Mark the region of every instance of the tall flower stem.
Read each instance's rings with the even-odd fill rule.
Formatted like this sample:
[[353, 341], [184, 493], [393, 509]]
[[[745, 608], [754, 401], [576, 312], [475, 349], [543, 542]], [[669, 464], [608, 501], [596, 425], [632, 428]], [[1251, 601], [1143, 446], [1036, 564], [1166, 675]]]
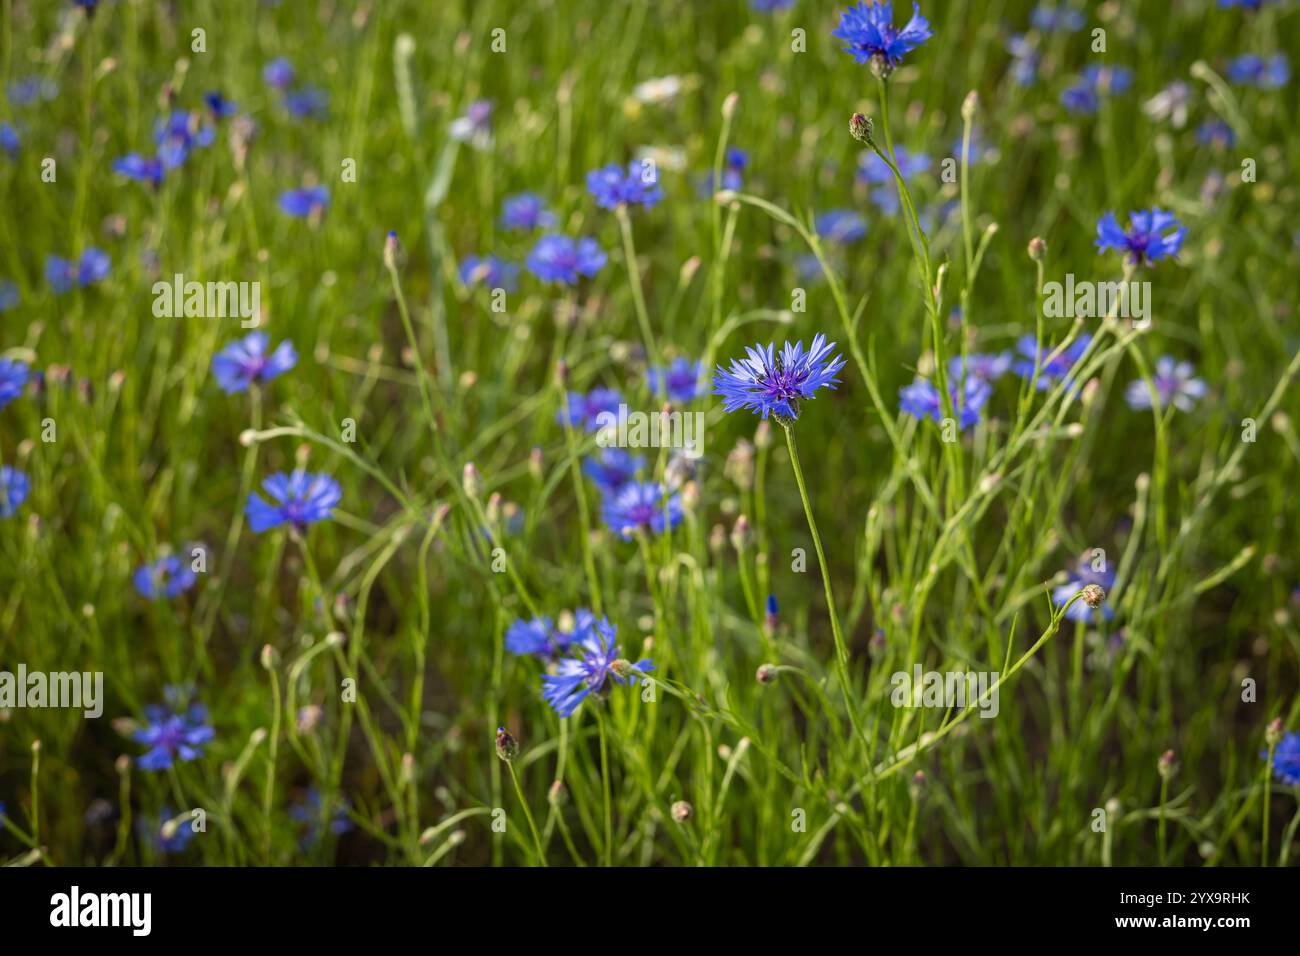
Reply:
[[837, 672], [845, 702], [856, 736], [865, 743], [866, 739], [859, 724], [857, 710], [852, 696], [847, 665], [848, 659], [847, 648], [842, 632], [822, 544], [809, 498], [792, 428], [783, 423], [788, 449], [810, 532], [817, 556], [822, 579], [836, 647]]
[[603, 801], [604, 833], [604, 865], [608, 867], [612, 866], [612, 807], [607, 746], [607, 738], [604, 715], [600, 712], [599, 708], [592, 708], [595, 712], [599, 734]]
[[659, 353], [650, 324], [638, 267], [630, 219], [625, 206], [619, 205], [615, 211], [619, 222], [627, 268], [634, 301], [634, 307], [641, 330], [647, 352], [647, 357], [652, 367], [660, 367]]
[[539, 867], [547, 867], [546, 858], [535, 822], [521, 786], [512, 760], [507, 760], [506, 763], [518, 798], [529, 827], [533, 839]]

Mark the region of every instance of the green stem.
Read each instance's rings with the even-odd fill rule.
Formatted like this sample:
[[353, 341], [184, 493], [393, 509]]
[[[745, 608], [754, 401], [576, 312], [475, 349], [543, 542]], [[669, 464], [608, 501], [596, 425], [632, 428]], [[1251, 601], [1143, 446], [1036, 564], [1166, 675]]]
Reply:
[[525, 797], [512, 761], [507, 760], [506, 762], [516, 793], [525, 816], [533, 839], [539, 866], [546, 867], [547, 863], [537, 828], [527, 801]]

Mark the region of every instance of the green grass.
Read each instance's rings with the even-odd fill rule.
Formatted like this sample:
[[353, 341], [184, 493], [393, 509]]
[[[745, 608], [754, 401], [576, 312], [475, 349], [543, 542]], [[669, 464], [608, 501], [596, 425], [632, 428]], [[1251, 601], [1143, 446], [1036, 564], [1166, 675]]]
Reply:
[[[33, 864], [697, 865], [990, 864], [1294, 864], [1298, 793], [1266, 778], [1264, 726], [1298, 726], [1297, 375], [1296, 82], [1274, 92], [1223, 84], [1231, 56], [1300, 49], [1300, 14], [1293, 4], [1251, 15], [1204, 2], [1091, 4], [1085, 32], [1045, 36], [1039, 82], [1020, 88], [1009, 77], [1006, 34], [1028, 29], [1030, 2], [927, 3], [935, 35], [888, 80], [888, 138], [934, 159], [909, 185], [919, 211], [959, 202], [915, 251], [903, 216], [879, 213], [852, 177], [862, 148], [846, 131], [852, 112], [867, 114], [886, 149], [881, 88], [829, 35], [843, 6], [799, 0], [789, 14], [757, 14], [741, 1], [306, 4], [106, 2], [90, 22], [56, 4], [1, 0], [0, 79], [47, 75], [61, 91], [43, 106], [0, 105], [23, 135], [18, 157], [0, 156], [0, 276], [18, 284], [23, 303], [0, 316], [0, 354], [73, 376], [0, 410], [0, 459], [29, 473], [32, 496], [0, 529], [0, 669], [104, 671], [105, 717], [18, 707], [0, 714], [0, 859]], [[615, 387], [645, 411], [645, 326], [658, 352], [726, 363], [747, 344], [828, 334], [848, 360], [839, 389], [807, 403], [795, 427], [805, 498], [780, 427], [755, 438], [756, 418], [704, 397], [706, 454], [680, 528], [637, 545], [603, 529], [598, 492], [576, 469], [593, 439], [557, 426], [557, 359], [566, 359], [570, 388]], [[979, 428], [945, 443], [938, 425], [898, 414], [898, 390], [941, 355], [1002, 350], [1038, 327], [1053, 348], [1081, 330], [1093, 335], [1080, 393], [1000, 380]], [[653, 677], [561, 720], [540, 700], [538, 664], [505, 654], [502, 634], [515, 618], [595, 607], [616, 624], [625, 656], [654, 658]], [[1120, 279], [1120, 258], [1093, 248], [1097, 217], [1158, 205], [1190, 229], [1180, 259], [1151, 269], [1152, 324], [1045, 319], [1035, 290], [1045, 281]], [[236, 319], [154, 317], [152, 283], [177, 273], [199, 281], [260, 281], [266, 331], [297, 346], [299, 365], [255, 395], [221, 393], [209, 369], [214, 352], [244, 333]], [[524, 274], [504, 313], [456, 276], [460, 258], [491, 253], [521, 263], [533, 239], [499, 228], [501, 198], [528, 189], [546, 196], [565, 234], [596, 236], [611, 261], [568, 294]], [[260, 127], [242, 168], [222, 132], [154, 191], [111, 174], [114, 157], [149, 149], [162, 96], [187, 109], [218, 88]], [[150, 774], [121, 722], [185, 681], [209, 707], [216, 737], [200, 759]], [[252, 534], [239, 516], [257, 481], [299, 463], [339, 478], [342, 506], [305, 535]], [[890, 676], [924, 669], [1001, 671], [999, 716], [892, 707]], [[661, 165], [666, 201], [627, 218], [594, 207], [584, 174], [644, 147], [681, 150], [685, 171]], [[1101, 629], [1064, 620], [1048, 599], [1060, 571], [1098, 547], [1119, 576]], [[1210, 392], [1191, 413], [1133, 412], [1123, 393], [1166, 353], [1194, 361]], [[182, 598], [148, 603], [130, 585], [138, 564], [196, 541], [207, 546], [209, 569]], [[1058, 96], [1073, 73], [1095, 62], [1133, 67], [1135, 85], [1089, 118], [1066, 113]], [[290, 120], [260, 74], [279, 55], [332, 97], [327, 121]], [[43, 280], [44, 259], [94, 245], [113, 255], [106, 282], [56, 298]], [[164, 808], [205, 810], [208, 828], [182, 853], [163, 857], [140, 826]], [[968, 91], [980, 94], [974, 122], [997, 157], [942, 183]], [[311, 787], [331, 814], [346, 800], [352, 831], [306, 845], [290, 809]], [[714, 203], [695, 187], [728, 144], [750, 152], [742, 193]], [[810, 248], [812, 214], [853, 207], [869, 220], [863, 242]], [[493, 148], [456, 147], [445, 131], [474, 98], [495, 101]], [[313, 180], [329, 186], [333, 201], [317, 226], [278, 211], [278, 194]], [[1176, 78], [1194, 92], [1186, 128], [1147, 118], [1140, 105]], [[1195, 127], [1214, 114], [1231, 121], [1239, 141], [1226, 152], [1196, 143]], [[685, 82], [673, 103], [637, 104], [633, 86], [669, 74]], [[794, 260], [814, 251], [831, 279], [798, 279]], [[381, 255], [388, 230], [400, 234], [405, 259], [390, 274]], [[498, 724], [522, 744], [509, 767], [494, 752]], [[524, 513], [518, 532], [506, 534], [495, 494]], [[1169, 748], [1181, 767], [1165, 784], [1156, 763]], [[476, 497], [460, 488], [466, 462], [482, 475]], [[727, 535], [742, 514], [752, 531], [736, 550]], [[777, 629], [764, 627], [766, 594], [781, 602]], [[826, 587], [804, 507], [821, 531]], [[1025, 252], [1035, 235], [1048, 242], [1041, 268]], [[313, 730], [296, 725], [306, 704], [322, 708]], [[1090, 51], [1094, 27], [1106, 29], [1107, 53]], [[41, 158], [56, 159], [57, 181], [42, 182]], [[206, 53], [190, 51], [192, 29], [206, 30]]]

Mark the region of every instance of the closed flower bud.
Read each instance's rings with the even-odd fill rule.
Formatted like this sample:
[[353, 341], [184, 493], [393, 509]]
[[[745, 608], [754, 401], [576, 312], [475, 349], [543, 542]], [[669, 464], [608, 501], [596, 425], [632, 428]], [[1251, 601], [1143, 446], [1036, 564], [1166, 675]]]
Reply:
[[750, 524], [746, 516], [742, 514], [737, 519], [733, 527], [730, 538], [732, 546], [739, 552], [744, 551], [751, 542], [752, 534]]
[[1281, 718], [1276, 718], [1267, 725], [1265, 733], [1265, 740], [1268, 747], [1273, 748], [1277, 746], [1282, 739], [1283, 735], [1282, 729], [1283, 727]]
[[610, 671], [619, 678], [626, 679], [632, 671], [632, 665], [628, 660], [620, 658], [613, 661], [610, 665]]
[[402, 248], [396, 232], [391, 230], [385, 238], [382, 255], [384, 266], [393, 271], [399, 268], [402, 262]]
[[568, 791], [566, 786], [563, 781], [556, 779], [551, 785], [548, 792], [548, 802], [553, 806], [562, 806], [568, 801]]
[[1178, 764], [1175, 752], [1171, 749], [1164, 752], [1158, 760], [1157, 768], [1159, 776], [1165, 780], [1172, 778], [1176, 773], [1178, 769]]
[[873, 125], [871, 119], [860, 113], [855, 112], [851, 117], [849, 125], [849, 130], [852, 137], [857, 140], [864, 143], [871, 143]]
[[961, 116], [963, 120], [970, 121], [974, 116], [978, 108], [979, 97], [977, 91], [973, 90], [967, 94], [962, 103], [961, 110]]
[[462, 483], [465, 494], [471, 498], [477, 498], [482, 490], [482, 482], [481, 477], [475, 465], [471, 462], [467, 462], [464, 466], [463, 471]]
[[1041, 262], [1045, 257], [1047, 246], [1046, 242], [1040, 237], [1033, 237], [1028, 244], [1028, 254], [1031, 259], [1036, 262]]
[[694, 813], [693, 807], [689, 802], [680, 800], [673, 803], [670, 810], [672, 818], [679, 823], [683, 823], [690, 819]]
[[720, 553], [726, 548], [727, 536], [724, 526], [720, 524], [715, 524], [711, 530], [709, 540], [709, 547], [712, 552], [716, 554]]
[[778, 671], [775, 665], [766, 663], [761, 665], [757, 668], [755, 676], [758, 683], [763, 685], [767, 685], [773, 683], [777, 679]]
[[1091, 608], [1099, 608], [1103, 603], [1106, 596], [1104, 589], [1098, 584], [1092, 583], [1085, 586], [1082, 590], [1083, 598], [1086, 604]]
[[509, 762], [516, 758], [519, 752], [519, 745], [515, 737], [507, 731], [503, 725], [497, 728], [495, 739], [495, 746], [498, 757], [502, 760]]
[[909, 782], [909, 794], [913, 800], [917, 799], [924, 793], [928, 781], [925, 772], [918, 769]]

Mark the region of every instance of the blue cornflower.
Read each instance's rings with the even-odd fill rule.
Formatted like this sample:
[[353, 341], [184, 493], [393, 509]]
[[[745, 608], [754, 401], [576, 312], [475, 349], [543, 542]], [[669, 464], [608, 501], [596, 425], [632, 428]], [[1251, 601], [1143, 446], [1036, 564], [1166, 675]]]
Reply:
[[1083, 12], [1068, 6], [1058, 6], [1040, 3], [1031, 13], [1031, 24], [1034, 28], [1043, 32], [1061, 31], [1066, 32], [1076, 32], [1084, 27], [1085, 19]]
[[1023, 34], [1013, 34], [1008, 38], [1007, 49], [1012, 58], [1012, 77], [1019, 86], [1030, 86], [1036, 78], [1040, 57], [1035, 45], [1030, 39]]
[[291, 216], [300, 217], [318, 216], [328, 207], [330, 199], [330, 191], [327, 187], [319, 185], [290, 190], [280, 194], [279, 205], [282, 211]]
[[1236, 7], [1252, 10], [1259, 10], [1267, 2], [1272, 2], [1272, 0], [1218, 0], [1218, 7], [1226, 9]]
[[1060, 379], [1070, 380], [1068, 375], [1087, 349], [1092, 339], [1091, 334], [1080, 334], [1062, 353], [1047, 361], [1055, 349], [1040, 349], [1033, 334], [1026, 334], [1017, 341], [1017, 350], [1023, 357], [1016, 360], [1013, 367], [1014, 371], [1023, 378], [1033, 377], [1036, 361], [1040, 366], [1034, 386], [1039, 390], [1048, 390]]
[[[1275, 748], [1273, 755], [1273, 770], [1274, 778], [1280, 782], [1292, 786], [1300, 786], [1300, 733], [1293, 732], [1285, 735]], [[1261, 758], [1267, 759], [1268, 753], [1261, 751]]]
[[0, 122], [0, 150], [11, 156], [16, 155], [19, 150], [21, 142], [17, 129], [11, 124], [7, 122]]
[[526, 265], [530, 272], [542, 280], [567, 285], [576, 284], [579, 276], [592, 277], [607, 263], [607, 256], [594, 239], [584, 237], [577, 240], [561, 234], [548, 234], [539, 239], [527, 257]]
[[773, 12], [788, 9], [793, 6], [794, 0], [750, 0], [751, 8], [758, 12]]
[[155, 127], [154, 136], [158, 149], [158, 157], [166, 168], [173, 169], [183, 164], [193, 149], [209, 147], [216, 137], [212, 127], [201, 122], [201, 115], [196, 111], [174, 110], [165, 118], [158, 121]]
[[1236, 142], [1235, 133], [1230, 125], [1220, 119], [1209, 119], [1202, 123], [1198, 129], [1196, 135], [1197, 142], [1203, 145], [1208, 145], [1220, 148], [1231, 148]]
[[533, 193], [523, 193], [508, 197], [504, 200], [501, 221], [502, 228], [531, 231], [541, 228], [550, 228], [555, 224], [556, 218], [546, 207], [545, 202], [541, 197]]
[[[743, 173], [749, 162], [748, 154], [742, 149], [735, 147], [728, 147], [725, 152], [720, 180], [722, 190], [739, 191], [743, 186]], [[706, 196], [713, 194], [717, 189], [714, 182], [714, 176], [711, 170], [703, 180], [701, 192]]]
[[62, 294], [76, 286], [84, 287], [102, 280], [109, 274], [111, 267], [111, 259], [107, 253], [95, 248], [88, 248], [76, 262], [49, 255], [46, 261], [46, 278], [55, 294]]
[[176, 555], [169, 555], [150, 563], [146, 563], [137, 568], [133, 576], [133, 584], [138, 593], [146, 599], [155, 600], [159, 597], [173, 598], [190, 589], [196, 583], [196, 575], [192, 568]]
[[459, 269], [460, 280], [467, 286], [482, 284], [491, 289], [501, 288], [508, 292], [517, 289], [518, 265], [501, 260], [490, 255], [485, 257], [470, 256], [461, 262]]
[[92, 16], [98, 6], [99, 0], [73, 0], [74, 5], [82, 9], [87, 17]]
[[587, 633], [573, 644], [576, 656], [559, 661], [555, 673], [542, 676], [543, 696], [560, 717], [569, 717], [588, 695], [606, 692], [610, 683], [628, 684], [633, 671], [649, 671], [654, 669], [653, 662], [647, 659], [640, 660], [633, 664], [619, 658], [615, 629], [606, 618], [593, 622]]
[[[987, 382], [973, 375], [966, 375], [959, 396], [955, 379], [948, 380], [955, 410], [959, 417], [959, 430], [963, 431], [981, 422], [980, 411], [991, 394], [992, 388]], [[926, 379], [918, 378], [915, 382], [900, 389], [900, 407], [902, 411], [919, 419], [930, 418], [940, 423], [944, 420], [946, 413], [937, 387]]]
[[856, 212], [846, 209], [834, 209], [817, 216], [814, 222], [814, 229], [817, 235], [829, 242], [845, 244], [858, 241], [866, 235], [867, 227], [865, 219]]
[[842, 357], [830, 355], [835, 343], [826, 343], [825, 336], [819, 333], [814, 338], [808, 351], [804, 351], [802, 341], [793, 345], [787, 341], [779, 354], [775, 352], [774, 344], [746, 347], [747, 358], [733, 360], [729, 371], [718, 365], [713, 381], [715, 394], [724, 397], [724, 409], [729, 412], [747, 408], [767, 419], [771, 413], [784, 425], [799, 418], [801, 401], [812, 399], [821, 387], [834, 388], [839, 381], [836, 376], [846, 363]]
[[[882, 158], [874, 150], [864, 150], [860, 155], [857, 177], [859, 181], [873, 185], [892, 184], [896, 181], [893, 172]], [[903, 179], [909, 181], [916, 175], [927, 171], [931, 165], [931, 159], [923, 153], [911, 151], [900, 145], [895, 148], [893, 159]]]
[[[318, 844], [324, 832], [322, 824], [327, 821], [321, 793], [317, 787], [309, 787], [301, 801], [291, 804], [288, 811], [291, 818], [305, 827], [300, 843], [306, 849]], [[331, 834], [340, 836], [351, 831], [354, 827], [347, 813], [349, 803], [346, 798], [342, 798], [328, 817], [328, 829]]]
[[529, 620], [518, 619], [510, 625], [505, 636], [505, 646], [507, 651], [518, 656], [535, 656], [549, 661], [566, 653], [575, 640], [581, 640], [589, 636], [594, 620], [592, 612], [582, 607], [575, 612], [572, 628], [568, 630], [561, 629], [548, 617], [540, 617]]
[[[1007, 351], [995, 354], [968, 354], [965, 358], [965, 370], [967, 374], [990, 383], [999, 380], [1012, 367], [1012, 355]], [[948, 368], [950, 378], [961, 377], [963, 370], [963, 362], [961, 355], [951, 357]]]
[[171, 768], [177, 759], [187, 762], [202, 756], [202, 746], [215, 738], [214, 728], [207, 723], [207, 709], [200, 704], [195, 704], [180, 712], [172, 705], [151, 705], [145, 708], [146, 725], [136, 730], [132, 739], [150, 748], [137, 762], [143, 770], [158, 771]]
[[1173, 215], [1158, 208], [1130, 213], [1128, 230], [1121, 229], [1113, 212], [1107, 212], [1098, 220], [1096, 245], [1100, 253], [1110, 247], [1126, 254], [1127, 261], [1136, 264], [1156, 262], [1163, 258], [1177, 256], [1187, 231]]
[[913, 15], [901, 31], [893, 26], [892, 4], [886, 2], [872, 4], [860, 3], [850, 7], [844, 12], [832, 36], [845, 41], [844, 49], [857, 63], [869, 63], [883, 75], [897, 67], [905, 54], [921, 45], [933, 35], [930, 24], [919, 12], [919, 6], [913, 2]]
[[1245, 54], [1234, 59], [1229, 63], [1227, 71], [1228, 78], [1235, 83], [1269, 89], [1279, 88], [1289, 81], [1289, 64], [1285, 55], [1277, 54], [1267, 59], [1253, 54]]
[[151, 184], [156, 186], [162, 182], [165, 171], [165, 166], [162, 160], [156, 157], [146, 157], [137, 153], [130, 153], [113, 161], [112, 166], [113, 171], [130, 179]]
[[476, 149], [483, 150], [490, 148], [492, 141], [492, 128], [491, 123], [494, 107], [490, 100], [482, 99], [471, 102], [465, 114], [452, 122], [449, 128], [449, 135], [455, 140], [468, 143]]
[[7, 518], [12, 517], [27, 498], [30, 490], [30, 483], [26, 473], [6, 465], [0, 467], [0, 518]]
[[[1203, 380], [1195, 377], [1194, 368], [1190, 362], [1180, 362], [1169, 356], [1164, 356], [1157, 360], [1153, 381], [1160, 407], [1164, 408], [1172, 405], [1179, 410], [1188, 412], [1193, 409], [1197, 401], [1207, 393], [1207, 385]], [[1130, 407], [1136, 410], [1149, 410], [1152, 405], [1151, 392], [1145, 380], [1137, 380], [1127, 385], [1126, 400]]]
[[623, 398], [617, 390], [601, 387], [595, 387], [585, 396], [577, 392], [568, 392], [564, 404], [557, 415], [557, 421], [572, 426], [582, 426], [588, 431], [597, 431], [602, 427], [601, 416], [608, 413], [617, 417]]
[[680, 494], [673, 494], [665, 499], [665, 489], [659, 483], [632, 481], [616, 492], [605, 496], [602, 507], [602, 517], [607, 526], [626, 540], [630, 540], [637, 529], [646, 529], [659, 533], [675, 528], [681, 521], [683, 516]]
[[274, 60], [265, 67], [263, 73], [264, 81], [270, 86], [276, 89], [285, 90], [293, 83], [295, 76], [295, 71], [291, 62], [286, 58], [281, 57]]
[[666, 395], [670, 400], [681, 403], [688, 403], [698, 396], [704, 376], [704, 369], [702, 361], [692, 361], [683, 356], [677, 356], [667, 368], [651, 367], [647, 369], [647, 382], [651, 393], [657, 396]]
[[1133, 71], [1129, 68], [1120, 66], [1093, 65], [1085, 68], [1080, 77], [1062, 93], [1061, 102], [1073, 112], [1084, 114], [1094, 114], [1100, 106], [1100, 96], [1126, 92], [1133, 84]]
[[0, 408], [4, 407], [11, 402], [21, 396], [28, 379], [29, 371], [28, 366], [20, 361], [0, 356]]
[[262, 488], [275, 504], [269, 504], [257, 493], [250, 493], [245, 510], [251, 529], [257, 534], [283, 524], [290, 524], [299, 532], [305, 531], [308, 525], [332, 517], [333, 509], [341, 500], [341, 488], [334, 478], [325, 474], [313, 474], [296, 468], [292, 473], [277, 473], [264, 480]]
[[254, 331], [244, 338], [230, 343], [212, 359], [212, 370], [220, 388], [229, 394], [245, 391], [253, 384], [269, 381], [293, 368], [297, 360], [297, 354], [292, 342], [285, 340], [272, 352], [268, 353], [269, 336], [264, 331]]
[[329, 95], [324, 89], [310, 85], [305, 85], [285, 94], [283, 101], [286, 111], [293, 117], [303, 119], [323, 119], [328, 115]]
[[633, 480], [637, 472], [644, 467], [645, 459], [640, 456], [635, 456], [622, 447], [607, 447], [599, 450], [595, 456], [584, 459], [582, 470], [605, 494], [616, 493]]
[[627, 165], [626, 174], [619, 164], [612, 163], [588, 173], [586, 182], [589, 191], [595, 199], [598, 206], [612, 210], [620, 205], [643, 205], [650, 208], [663, 198], [663, 191], [658, 185], [658, 167], [651, 163], [634, 160]]
[[139, 826], [146, 831], [156, 849], [165, 854], [171, 854], [183, 852], [191, 842], [195, 833], [191, 816], [187, 813], [183, 819], [168, 836], [162, 827], [176, 815], [170, 806], [164, 805], [157, 820], [140, 821]]
[[39, 100], [47, 102], [54, 99], [58, 94], [58, 84], [54, 81], [35, 76], [28, 76], [15, 81], [8, 86], [7, 93], [11, 104], [15, 106], [24, 106], [29, 105]]
[[228, 118], [236, 114], [238, 109], [238, 104], [228, 99], [219, 91], [210, 91], [204, 94], [203, 99], [213, 118], [218, 120]]
[[[1052, 600], [1057, 605], [1063, 605], [1087, 585], [1094, 584], [1101, 586], [1109, 598], [1115, 582], [1115, 573], [1109, 570], [1104, 560], [1102, 570], [1093, 570], [1093, 558], [1086, 554], [1078, 560], [1067, 582], [1055, 588], [1052, 593]], [[1115, 614], [1109, 602], [1097, 608], [1090, 607], [1084, 600], [1080, 599], [1072, 604], [1066, 614], [1066, 619], [1077, 622], [1097, 622], [1099, 618], [1110, 620]]]
[[18, 286], [10, 280], [0, 279], [0, 313], [6, 312], [20, 304], [21, 298]]

